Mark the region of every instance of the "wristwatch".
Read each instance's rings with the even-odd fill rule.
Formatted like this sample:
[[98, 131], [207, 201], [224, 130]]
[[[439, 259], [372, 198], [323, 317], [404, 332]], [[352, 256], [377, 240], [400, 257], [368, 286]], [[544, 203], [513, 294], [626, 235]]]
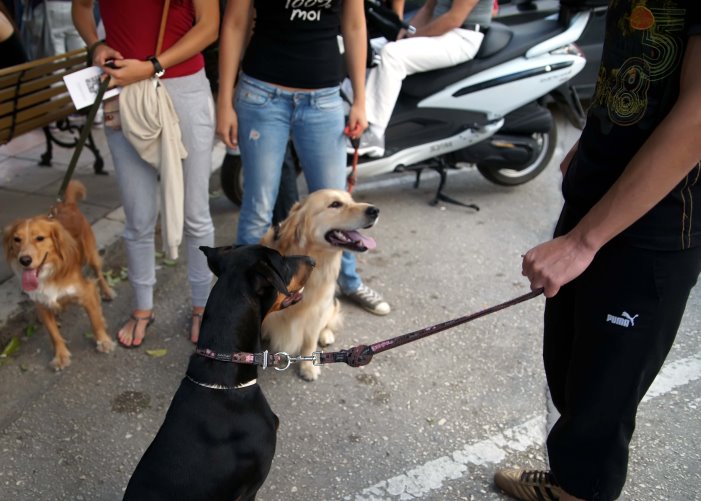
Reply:
[[153, 64], [155, 71], [155, 72], [154, 76], [158, 78], [162, 77], [165, 73], [165, 69], [163, 68], [158, 60], [155, 56], [151, 56], [146, 59], [149, 61]]

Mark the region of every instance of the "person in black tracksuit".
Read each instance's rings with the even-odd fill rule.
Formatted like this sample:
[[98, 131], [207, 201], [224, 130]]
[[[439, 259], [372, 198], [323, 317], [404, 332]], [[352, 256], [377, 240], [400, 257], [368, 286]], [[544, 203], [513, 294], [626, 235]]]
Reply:
[[522, 270], [534, 289], [543, 288], [546, 296], [543, 355], [547, 380], [554, 404], [561, 415], [547, 437], [550, 471], [500, 470], [495, 476], [496, 484], [516, 499], [609, 500], [619, 497], [626, 479], [629, 449], [639, 403], [657, 375], [673, 343], [689, 296], [701, 269], [701, 70], [701, 6], [699, 0], [610, 0], [605, 41], [597, 88], [584, 130], [578, 142], [562, 163], [564, 206], [553, 239], [526, 252]]

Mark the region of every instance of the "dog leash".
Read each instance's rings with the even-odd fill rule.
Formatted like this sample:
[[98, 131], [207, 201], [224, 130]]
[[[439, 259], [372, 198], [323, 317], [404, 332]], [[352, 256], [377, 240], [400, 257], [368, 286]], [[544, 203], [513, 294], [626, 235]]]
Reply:
[[[98, 109], [109, 84], [110, 78], [108, 74], [100, 84], [97, 95], [93, 104], [90, 108], [80, 135], [75, 147], [65, 175], [59, 190], [56, 200], [57, 204], [63, 202], [64, 195], [75, 168], [84, 145], [89, 135]], [[54, 217], [56, 208], [54, 205], [49, 212], [49, 217]]]
[[267, 351], [260, 353], [237, 352], [231, 353], [218, 353], [208, 349], [197, 348], [195, 354], [222, 362], [257, 365], [263, 368], [272, 367], [279, 371], [283, 371], [289, 368], [291, 364], [304, 361], [311, 361], [316, 366], [333, 363], [343, 362], [352, 367], [360, 367], [368, 364], [374, 355], [432, 335], [534, 298], [543, 293], [541, 288], [499, 304], [487, 308], [474, 313], [375, 343], [371, 345], [360, 345], [344, 350], [333, 352], [314, 351], [310, 356], [292, 356], [285, 352], [271, 353]]
[[[360, 136], [356, 135], [356, 137], [352, 137], [352, 132], [347, 125], [344, 130], [344, 134], [348, 137], [354, 149], [351, 172], [348, 174], [347, 179], [348, 192], [352, 194], [355, 185], [357, 180], [357, 169], [359, 158], [359, 154]], [[356, 133], [358, 129], [356, 127], [355, 131]]]

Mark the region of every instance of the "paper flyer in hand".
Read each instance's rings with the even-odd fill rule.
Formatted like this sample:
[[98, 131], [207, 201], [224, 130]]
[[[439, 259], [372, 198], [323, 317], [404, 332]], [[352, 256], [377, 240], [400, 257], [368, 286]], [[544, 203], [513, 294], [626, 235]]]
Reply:
[[[77, 71], [63, 77], [64, 81], [75, 107], [79, 110], [93, 104], [97, 96], [100, 84], [100, 76], [103, 72], [101, 68], [97, 66], [91, 66], [81, 70]], [[110, 98], [119, 94], [121, 88], [117, 87], [107, 89], [104, 95], [103, 100]]]

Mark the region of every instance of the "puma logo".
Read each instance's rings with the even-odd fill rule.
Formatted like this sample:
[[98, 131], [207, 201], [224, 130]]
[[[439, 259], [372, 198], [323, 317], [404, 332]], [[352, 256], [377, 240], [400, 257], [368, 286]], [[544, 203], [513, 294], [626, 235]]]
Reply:
[[635, 321], [638, 317], [638, 314], [631, 316], [628, 312], [625, 311], [619, 316], [608, 314], [607, 313], [606, 322], [626, 328], [635, 326]]
[[632, 317], [626, 312], [624, 311], [621, 316], [629, 320], [632, 327], [633, 326], [634, 326], [635, 319], [640, 315], [637, 315], [637, 314]]

